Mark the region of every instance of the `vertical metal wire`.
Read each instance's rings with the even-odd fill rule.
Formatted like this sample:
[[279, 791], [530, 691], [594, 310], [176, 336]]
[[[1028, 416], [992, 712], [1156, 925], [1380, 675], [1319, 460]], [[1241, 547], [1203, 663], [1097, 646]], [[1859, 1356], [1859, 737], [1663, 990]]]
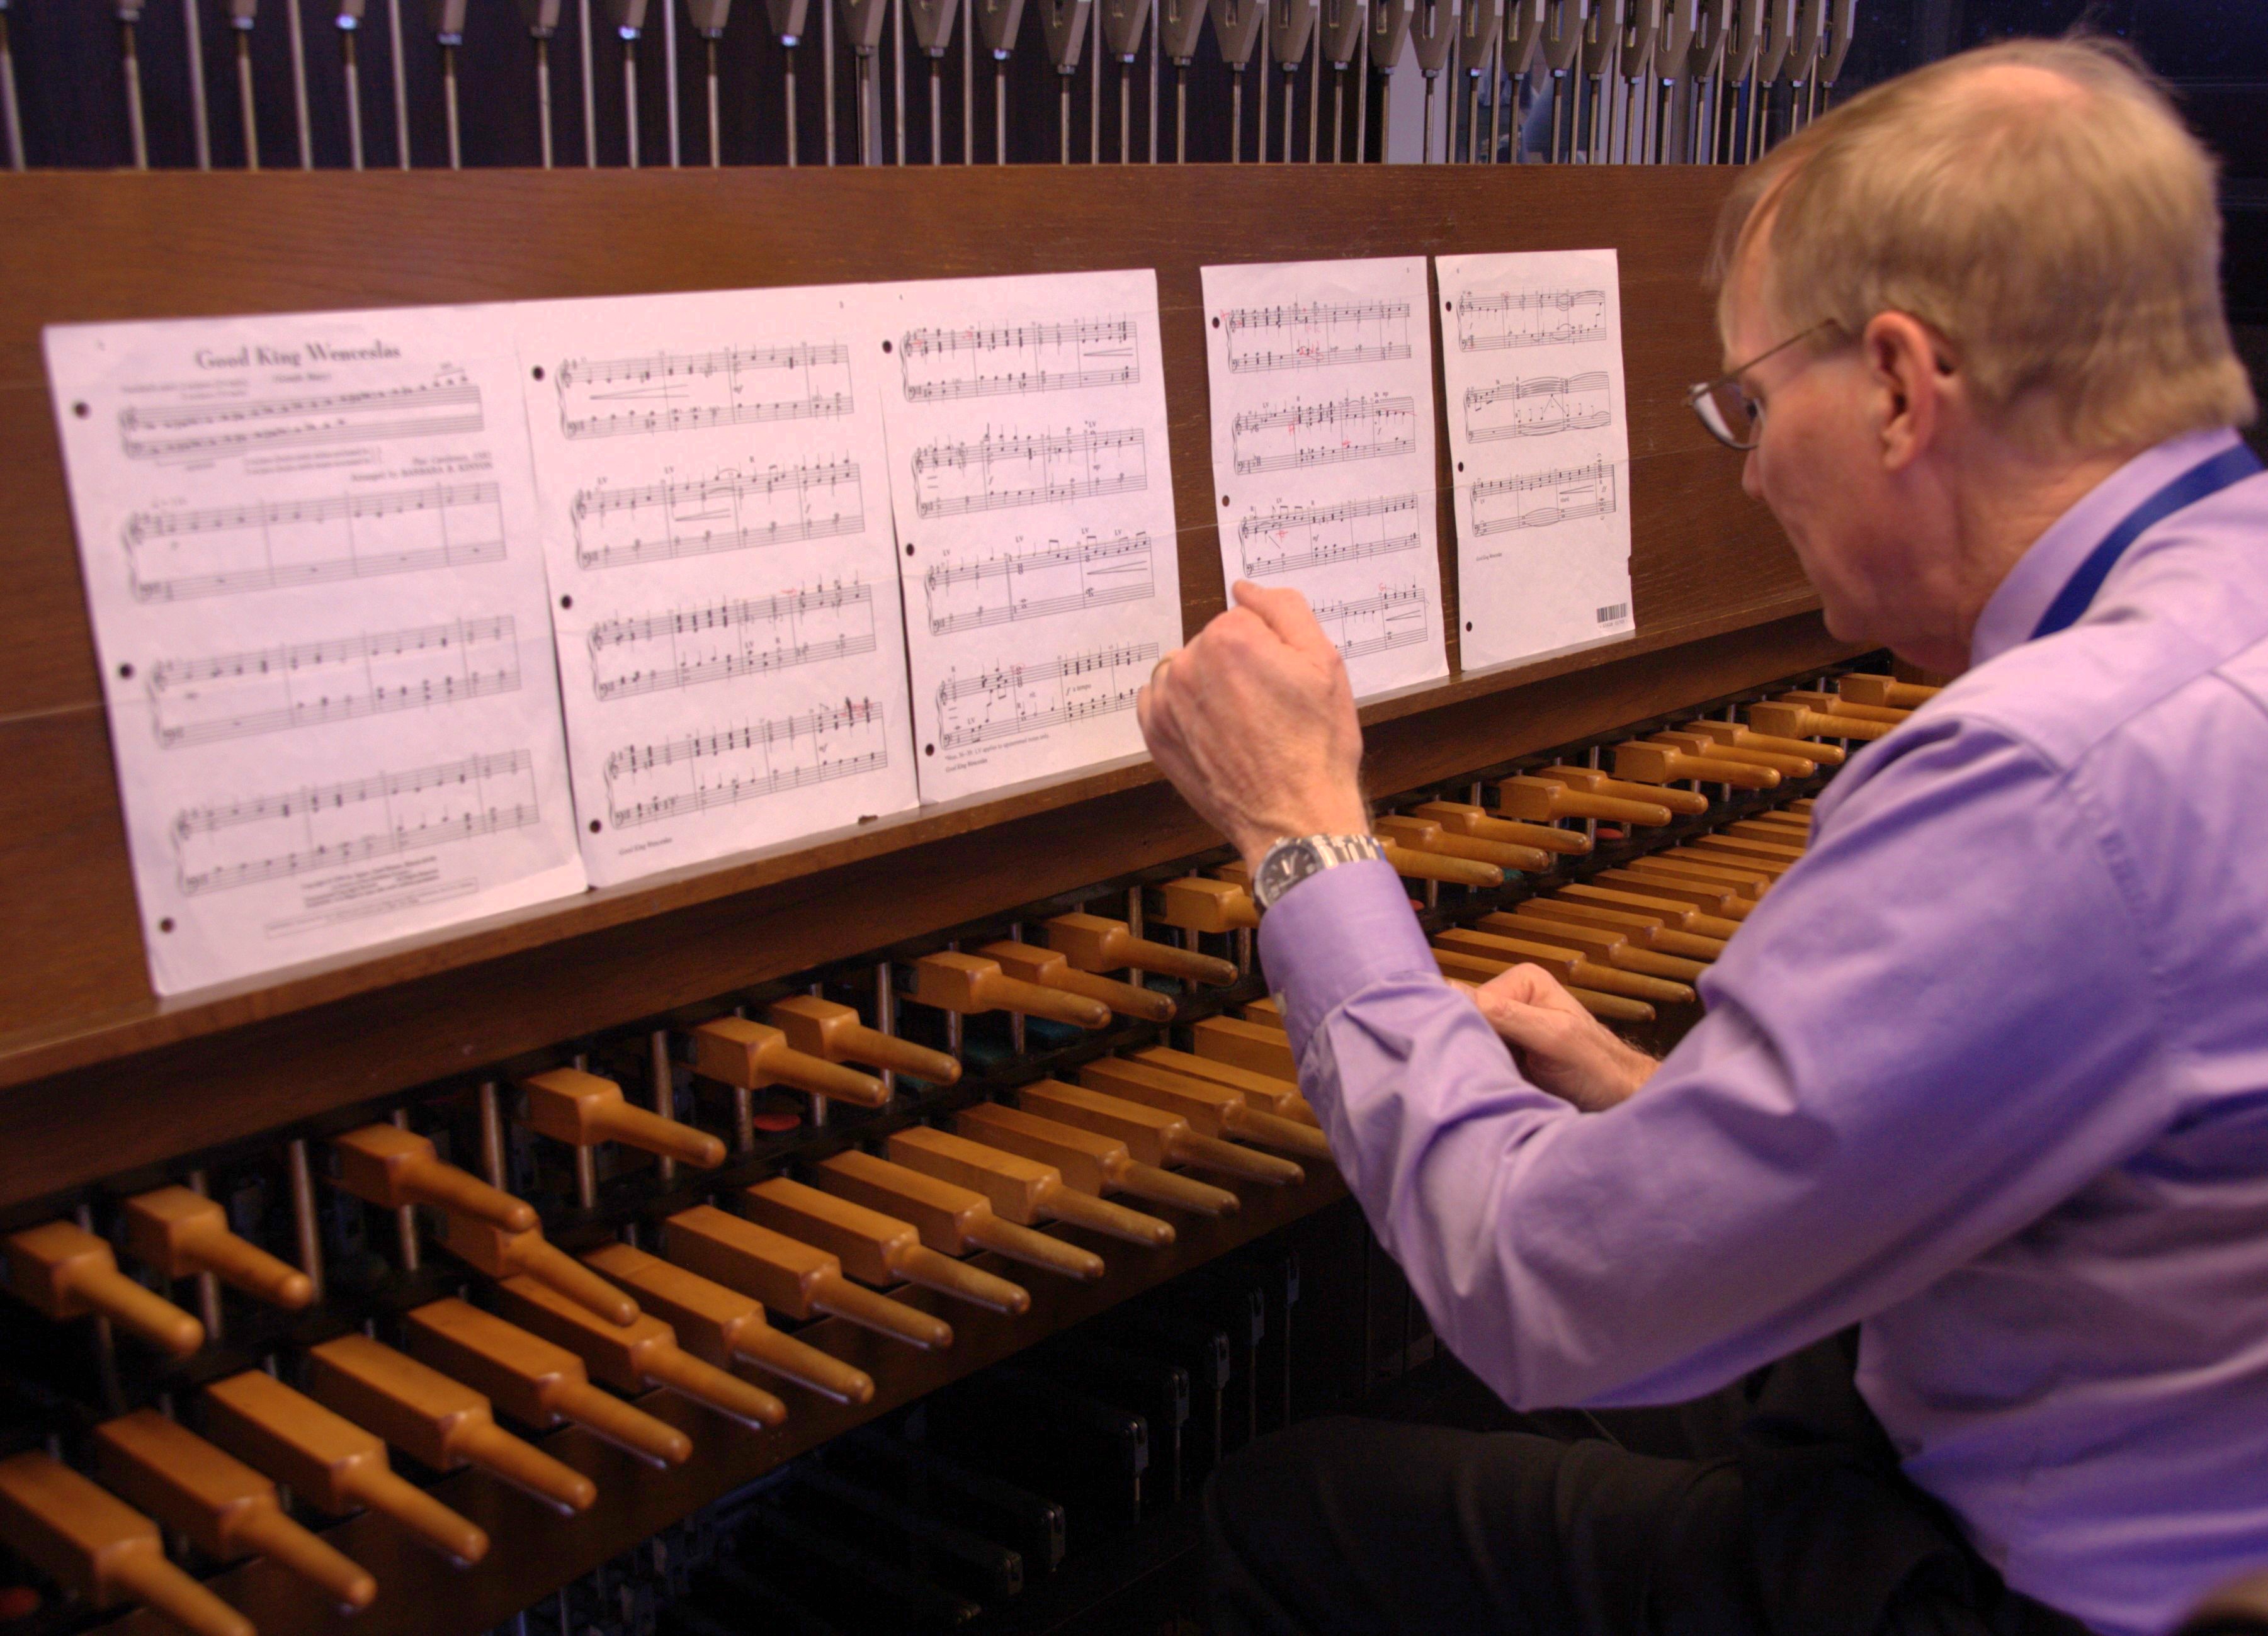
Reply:
[[1102, 28], [1103, 9], [1100, 0], [1090, 7], [1091, 26], [1089, 49], [1092, 68], [1090, 91], [1090, 140], [1089, 164], [1101, 163], [1101, 143], [1102, 112], [1102, 92], [1105, 51]]
[[824, 131], [827, 166], [833, 167], [837, 164], [837, 144], [834, 0], [817, 0], [822, 14], [822, 96], [825, 113]]
[[306, 171], [313, 169], [313, 152], [303, 23], [298, 0], [286, 0], [285, 7], [299, 168]]
[[320, 1225], [307, 1145], [304, 1138], [287, 1142], [285, 1152], [286, 1170], [293, 1218], [295, 1245], [299, 1270], [309, 1278], [316, 1299], [320, 1300], [325, 1286]]
[[448, 167], [453, 170], [461, 169], [461, 134], [458, 93], [455, 47], [445, 43], [442, 47], [442, 71]]
[[906, 162], [907, 136], [905, 96], [906, 29], [903, 0], [890, 0], [893, 40], [892, 67], [895, 104], [895, 163], [902, 166]]
[[[1359, 164], [1366, 159], [1370, 84], [1372, 79], [1370, 27], [1366, 20], [1363, 32], [1359, 67], [1354, 160]], [[1381, 121], [1383, 117], [1383, 104], [1381, 100]]]
[[784, 117], [786, 147], [786, 160], [789, 166], [795, 167], [799, 164], [796, 83], [797, 46], [787, 45], [783, 47], [784, 62], [783, 91]]
[[668, 132], [667, 153], [670, 168], [680, 168], [681, 165], [681, 123], [680, 100], [679, 64], [676, 35], [676, 0], [662, 0], [665, 68], [665, 98]]
[[21, 172], [26, 168], [11, 41], [10, 36], [4, 0], [0, 0], [0, 138], [4, 138], [9, 169]]
[[210, 114], [202, 47], [199, 0], [182, 0], [186, 53], [188, 70], [195, 156], [197, 170], [211, 170]]
[[534, 41], [536, 63], [541, 165], [547, 170], [554, 168], [554, 140], [549, 40], [539, 36]]
[[632, 170], [640, 168], [640, 124], [637, 84], [637, 42], [635, 37], [625, 36], [622, 42], [622, 71], [624, 96], [626, 150], [626, 165]]
[[961, 91], [962, 112], [962, 165], [974, 165], [975, 36], [976, 26], [973, 11], [965, 11], [963, 18], [963, 39]]
[[1308, 108], [1309, 121], [1307, 150], [1307, 162], [1312, 165], [1318, 161], [1320, 116], [1322, 107], [1321, 78], [1322, 55], [1322, 31], [1320, 17], [1312, 34], [1312, 55], [1310, 63]]
[[706, 40], [708, 150], [711, 169], [721, 168], [721, 114], [718, 40], [712, 36]]
[[[394, 1213], [400, 1264], [403, 1272], [413, 1273], [419, 1270], [421, 1261], [414, 1206], [406, 1205], [397, 1207]], [[408, 1129], [409, 1122], [407, 1109], [396, 1109], [390, 1117], [390, 1122], [398, 1129]]]
[[595, 106], [595, 41], [591, 12], [591, 0], [578, 0], [583, 133], [587, 168], [596, 168], [598, 164]]
[[1158, 127], [1160, 109], [1160, 38], [1161, 20], [1153, 0], [1148, 45], [1148, 98], [1147, 127], [1148, 164], [1159, 164]]
[[261, 170], [261, 158], [248, 26], [239, 26], [236, 31], [235, 56], [246, 169], [253, 172]]
[[[141, 171], [149, 169], [145, 121], [136, 27], [132, 22], [122, 21], [122, 67], [129, 121], [129, 143], [134, 167]], [[11, 77], [1, 93], [12, 99], [13, 88]], [[4, 28], [4, 21], [0, 21], [0, 28]]]
[[398, 167], [405, 172], [411, 168], [411, 158], [406, 77], [406, 58], [399, 0], [387, 0], [387, 11]]

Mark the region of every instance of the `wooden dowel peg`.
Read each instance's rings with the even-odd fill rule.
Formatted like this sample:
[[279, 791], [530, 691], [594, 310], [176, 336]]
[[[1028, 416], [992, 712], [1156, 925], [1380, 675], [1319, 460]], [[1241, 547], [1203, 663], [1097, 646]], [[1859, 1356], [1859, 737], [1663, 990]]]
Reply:
[[69, 1221], [55, 1221], [9, 1236], [4, 1242], [8, 1286], [12, 1294], [49, 1318], [63, 1322], [87, 1316], [107, 1318], [173, 1356], [185, 1357], [199, 1350], [206, 1336], [203, 1326], [195, 1317], [156, 1295], [120, 1271], [109, 1243]]
[[494, 1280], [525, 1275], [542, 1281], [616, 1325], [629, 1325], [638, 1315], [635, 1302], [544, 1238], [540, 1228], [519, 1233], [504, 1233], [487, 1222], [450, 1216], [443, 1237], [443, 1246]]
[[1700, 757], [1756, 766], [1776, 772], [1784, 778], [1799, 778], [1813, 776], [1820, 765], [1818, 759], [1723, 740], [1700, 732], [1673, 730], [1650, 735], [1644, 742]]
[[571, 1422], [655, 1467], [681, 1464], [692, 1454], [693, 1443], [683, 1433], [591, 1383], [583, 1359], [563, 1346], [460, 1300], [446, 1299], [411, 1310], [403, 1320], [404, 1340], [411, 1355], [482, 1392], [512, 1418], [540, 1431]]
[[1841, 766], [1846, 752], [1838, 745], [1794, 737], [1778, 737], [1733, 723], [1702, 719], [1683, 723], [1677, 731], [1701, 736], [1720, 745], [1780, 754], [1825, 766]]
[[909, 1282], [1012, 1317], [1029, 1310], [1029, 1293], [1020, 1286], [936, 1252], [922, 1244], [917, 1229], [909, 1222], [785, 1177], [775, 1177], [741, 1191], [737, 1200], [740, 1209], [755, 1222], [828, 1251], [850, 1275], [875, 1287]]
[[1152, 1064], [1185, 1077], [1203, 1079], [1239, 1091], [1250, 1104], [1263, 1111], [1312, 1125], [1320, 1123], [1293, 1080], [1166, 1046], [1146, 1047], [1130, 1053], [1132, 1060]]
[[1596, 896], [1572, 897], [1565, 894], [1530, 900], [1521, 907], [1547, 920], [1575, 921], [1624, 932], [1635, 946], [1697, 963], [1709, 963], [1723, 953], [1725, 941], [1675, 928], [1690, 913], [1666, 901], [1654, 904], [1632, 895], [1594, 888]]
[[671, 1326], [681, 1346], [703, 1361], [725, 1369], [739, 1360], [838, 1402], [862, 1405], [874, 1398], [875, 1383], [867, 1373], [770, 1326], [762, 1304], [752, 1297], [630, 1245], [616, 1243], [587, 1253], [586, 1263], [634, 1292], [643, 1308]]
[[954, 1114], [954, 1132], [975, 1142], [1015, 1154], [1053, 1166], [1071, 1187], [1099, 1196], [1113, 1191], [1211, 1217], [1233, 1214], [1241, 1207], [1236, 1193], [1136, 1160], [1123, 1141], [1019, 1109], [983, 1103]]
[[1828, 693], [1813, 690], [1795, 690], [1777, 695], [1774, 701], [1800, 705], [1822, 713], [1832, 718], [1848, 718], [1864, 720], [1892, 726], [1901, 725], [1913, 715], [1911, 710], [1858, 703], [1838, 693]]
[[392, 1471], [382, 1439], [257, 1369], [214, 1383], [203, 1392], [204, 1429], [210, 1437], [328, 1515], [342, 1517], [365, 1508], [394, 1520], [459, 1566], [468, 1566], [484, 1558], [490, 1542], [484, 1530]]
[[1642, 949], [1622, 929], [1580, 920], [1540, 913], [1525, 903], [1512, 912], [1488, 914], [1475, 924], [1478, 930], [1573, 948], [1593, 960], [1620, 970], [1689, 985], [1707, 968], [1702, 962]]
[[1482, 863], [1497, 869], [1540, 873], [1550, 868], [1553, 855], [1539, 847], [1479, 838], [1469, 833], [1453, 832], [1433, 818], [1411, 815], [1386, 815], [1373, 821], [1373, 831], [1381, 840], [1410, 850]]
[[1164, 994], [1071, 967], [1066, 956], [1051, 950], [1019, 943], [1003, 942], [984, 945], [975, 951], [979, 957], [994, 961], [1011, 978], [1099, 1001], [1116, 1014], [1152, 1023], [1170, 1022], [1177, 1010], [1172, 999]]
[[1029, 1112], [1120, 1141], [1139, 1162], [1155, 1165], [1179, 1164], [1272, 1185], [1293, 1185], [1305, 1179], [1304, 1170], [1295, 1163], [1201, 1134], [1180, 1116], [1081, 1086], [1054, 1080], [1044, 1080], [1018, 1088], [1019, 1104]]
[[1777, 866], [1783, 871], [1802, 857], [1806, 847], [1781, 840], [1772, 840], [1721, 833], [1697, 837], [1690, 843], [1691, 847], [1756, 860], [1758, 863]]
[[800, 1321], [826, 1314], [924, 1350], [941, 1350], [953, 1343], [952, 1329], [943, 1319], [857, 1285], [843, 1276], [836, 1257], [712, 1206], [700, 1206], [669, 1218], [663, 1228], [668, 1258], [706, 1278], [756, 1298], [769, 1309]]
[[879, 1107], [887, 1103], [890, 1095], [880, 1079], [792, 1045], [782, 1028], [727, 1016], [700, 1025], [691, 1033], [695, 1074], [748, 1091], [779, 1087], [805, 1091], [860, 1106]]
[[257, 1553], [324, 1591], [344, 1611], [364, 1608], [376, 1596], [377, 1582], [371, 1574], [284, 1515], [272, 1480], [154, 1410], [142, 1409], [99, 1427], [92, 1437], [96, 1464], [104, 1482], [127, 1501], [187, 1536], [196, 1548], [221, 1562]]
[[1792, 814], [1809, 818], [1814, 815], [1816, 801], [1815, 797], [1803, 797], [1786, 803], [1781, 810]]
[[1593, 850], [1593, 840], [1581, 831], [1511, 819], [1491, 813], [1480, 806], [1460, 803], [1430, 802], [1413, 808], [1411, 816], [1440, 824], [1445, 832], [1564, 855], [1582, 855]]
[[1201, 877], [1183, 877], [1162, 883], [1154, 889], [1157, 895], [1148, 912], [1148, 919], [1193, 933], [1219, 934], [1257, 928], [1260, 914], [1248, 891], [1233, 884]]
[[983, 1194], [1000, 1218], [1027, 1228], [1057, 1221], [1149, 1248], [1161, 1248], [1175, 1241], [1172, 1224], [1071, 1187], [1055, 1166], [941, 1130], [916, 1126], [892, 1133], [886, 1141], [886, 1154], [893, 1163]]
[[0, 1539], [26, 1560], [99, 1610], [129, 1603], [147, 1605], [196, 1636], [255, 1636], [252, 1623], [166, 1559], [157, 1523], [44, 1452], [33, 1450], [0, 1460]]
[[182, 1186], [169, 1186], [128, 1199], [122, 1213], [129, 1252], [170, 1280], [205, 1272], [254, 1297], [292, 1311], [306, 1308], [314, 1298], [313, 1284], [306, 1274], [231, 1231], [220, 1203]]
[[1690, 1003], [1696, 996], [1689, 985], [1621, 970], [1593, 959], [1577, 939], [1578, 928], [1571, 928], [1558, 942], [1550, 942], [1524, 928], [1518, 936], [1456, 927], [1440, 934], [1438, 945], [1489, 957], [1543, 962], [1572, 957], [1572, 965], [1564, 981], [1569, 986], [1657, 1004]]
[[337, 1185], [349, 1194], [381, 1207], [397, 1208], [420, 1204], [490, 1222], [505, 1231], [519, 1232], [535, 1228], [538, 1218], [532, 1206], [439, 1159], [431, 1141], [388, 1124], [372, 1124], [334, 1140], [339, 1163]]
[[1631, 860], [1626, 871], [1643, 879], [1691, 883], [1732, 893], [1732, 899], [1721, 912], [1737, 919], [1745, 919], [1769, 883], [1766, 877], [1755, 871], [1736, 869], [1721, 865], [1698, 862], [1681, 854], [1641, 856]]
[[1741, 905], [1740, 895], [1729, 886], [1712, 887], [1697, 881], [1684, 881], [1628, 869], [1603, 870], [1587, 885], [1689, 906], [1700, 919], [1688, 921], [1685, 928], [1712, 936], [1730, 937], [1749, 910]]
[[1896, 729], [1889, 723], [1847, 716], [1829, 715], [1798, 703], [1760, 702], [1746, 707], [1748, 723], [1760, 733], [1796, 739], [1841, 738], [1872, 740], [1884, 737]]
[[1285, 1033], [1234, 1018], [1218, 1016], [1199, 1021], [1190, 1031], [1194, 1053], [1278, 1078], [1296, 1082], [1298, 1068]]
[[766, 1011], [766, 1021], [780, 1031], [789, 1049], [833, 1063], [858, 1062], [880, 1069], [907, 1075], [934, 1085], [950, 1086], [957, 1082], [962, 1071], [958, 1059], [865, 1026], [856, 1008], [810, 995], [794, 995], [773, 1003]]
[[319, 1402], [379, 1434], [387, 1442], [438, 1472], [474, 1466], [522, 1491], [563, 1516], [587, 1510], [598, 1495], [592, 1479], [495, 1425], [490, 1401], [473, 1389], [392, 1348], [357, 1333], [349, 1333], [316, 1346], [308, 1353], [307, 1390]]
[[949, 951], [922, 957], [905, 968], [910, 981], [909, 999], [964, 1016], [1008, 1009], [1089, 1029], [1102, 1029], [1110, 1023], [1110, 1009], [1098, 1001], [1060, 992], [1007, 976], [995, 962], [963, 953]]
[[525, 1125], [540, 1134], [583, 1148], [612, 1141], [703, 1169], [717, 1168], [727, 1155], [720, 1139], [628, 1102], [617, 1082], [571, 1067], [551, 1070], [521, 1081], [526, 1098]]
[[1625, 743], [1614, 747], [1614, 767], [1616, 776], [1625, 781], [1652, 785], [1689, 780], [1727, 784], [1739, 789], [1775, 789], [1781, 780], [1778, 773], [1768, 767], [1692, 754], [1666, 745], [1648, 743]]
[[1079, 1084], [1182, 1117], [1202, 1136], [1239, 1139], [1300, 1157], [1328, 1163], [1331, 1156], [1328, 1141], [1319, 1128], [1259, 1110], [1230, 1088], [1171, 1073], [1152, 1064], [1112, 1057], [1083, 1065], [1077, 1071]]
[[[1573, 965], [1570, 957], [1505, 958], [1476, 954], [1462, 949], [1436, 946], [1432, 954], [1443, 976], [1478, 987], [1517, 964], [1535, 964], [1558, 977], [1558, 967]], [[1654, 1021], [1658, 1013], [1645, 1001], [1574, 986], [1559, 978], [1572, 996], [1591, 1014], [1606, 1020], [1639, 1023]]]
[[1386, 862], [1404, 879], [1425, 880], [1489, 890], [1504, 884], [1504, 870], [1497, 865], [1440, 854], [1418, 851], [1381, 833], [1381, 838]]
[[1288, 1032], [1288, 1022], [1280, 1004], [1273, 995], [1267, 995], [1256, 1000], [1241, 1007], [1238, 1014], [1242, 1019]]
[[1233, 963], [1140, 937], [1125, 922], [1085, 913], [1056, 916], [1042, 925], [1048, 947], [1064, 954], [1074, 969], [1096, 974], [1129, 968], [1217, 987], [1233, 985], [1239, 976]]
[[1594, 793], [1582, 787], [1548, 778], [1519, 775], [1498, 781], [1496, 791], [1498, 811], [1506, 818], [1541, 824], [1563, 819], [1600, 819], [1643, 826], [1668, 825], [1674, 815], [1667, 805], [1649, 799], [1628, 799]]
[[1718, 836], [1703, 836], [1668, 855], [1672, 858], [1718, 862], [1737, 869], [1750, 869], [1771, 883], [1793, 865], [1793, 858], [1770, 855], [1754, 849], [1756, 844]]
[[[1675, 815], [1697, 816], [1709, 811], [1709, 800], [1697, 792], [1659, 787], [1652, 784], [1627, 782], [1589, 768], [1557, 765], [1540, 769], [1532, 776], [1562, 785], [1583, 796], [1649, 804]], [[1502, 789], [1499, 786], [1499, 805], [1503, 804]], [[1596, 799], [1585, 803], [1596, 806]]]
[[914, 1225], [924, 1248], [944, 1256], [958, 1258], [988, 1249], [1019, 1263], [1086, 1282], [1101, 1279], [1106, 1269], [1102, 1258], [1087, 1250], [999, 1217], [983, 1194], [861, 1151], [847, 1150], [811, 1167], [812, 1184], [823, 1191]]
[[1851, 673], [1838, 679], [1837, 692], [1844, 700], [1860, 706], [1915, 709], [1926, 703], [1942, 691], [1940, 687], [1908, 683], [1879, 674]]
[[644, 1312], [629, 1326], [612, 1325], [546, 1285], [524, 1278], [505, 1280], [497, 1294], [505, 1316], [579, 1356], [599, 1380], [626, 1394], [666, 1389], [750, 1427], [778, 1426], [786, 1417], [786, 1407], [777, 1397], [683, 1349], [667, 1323]]

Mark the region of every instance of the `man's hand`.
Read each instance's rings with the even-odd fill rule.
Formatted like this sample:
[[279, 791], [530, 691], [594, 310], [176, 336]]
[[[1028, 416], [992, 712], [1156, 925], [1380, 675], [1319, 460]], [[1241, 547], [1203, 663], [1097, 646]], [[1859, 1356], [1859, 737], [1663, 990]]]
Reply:
[[1535, 1085], [1586, 1111], [1602, 1111], [1631, 1096], [1659, 1065], [1655, 1060], [1624, 1042], [1597, 1021], [1548, 972], [1533, 965], [1515, 965], [1478, 987], [1464, 985], [1477, 1009], [1511, 1047], [1524, 1075]]
[[1369, 819], [1359, 783], [1361, 737], [1344, 664], [1298, 591], [1239, 582], [1232, 587], [1233, 605], [1163, 664], [1137, 698], [1138, 717], [1152, 755], [1197, 812], [1237, 847], [1253, 869], [1274, 840], [1313, 833], [1368, 833]]

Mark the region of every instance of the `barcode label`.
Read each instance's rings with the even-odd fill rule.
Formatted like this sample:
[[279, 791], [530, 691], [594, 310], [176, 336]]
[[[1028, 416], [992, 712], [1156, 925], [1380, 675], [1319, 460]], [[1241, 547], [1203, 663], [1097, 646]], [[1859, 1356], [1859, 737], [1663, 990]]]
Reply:
[[1630, 605], [1626, 601], [1600, 607], [1596, 611], [1596, 623], [1602, 626], [1624, 620], [1629, 617]]

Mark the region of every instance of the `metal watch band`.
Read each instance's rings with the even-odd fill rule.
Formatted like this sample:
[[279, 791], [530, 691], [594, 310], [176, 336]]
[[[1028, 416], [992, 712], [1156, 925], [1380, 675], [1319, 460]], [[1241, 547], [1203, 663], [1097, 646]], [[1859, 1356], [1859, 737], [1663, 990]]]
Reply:
[[1336, 865], [1364, 859], [1384, 859], [1384, 845], [1371, 834], [1322, 834], [1283, 839], [1273, 844], [1263, 856], [1252, 883], [1255, 904], [1264, 913], [1298, 883]]

